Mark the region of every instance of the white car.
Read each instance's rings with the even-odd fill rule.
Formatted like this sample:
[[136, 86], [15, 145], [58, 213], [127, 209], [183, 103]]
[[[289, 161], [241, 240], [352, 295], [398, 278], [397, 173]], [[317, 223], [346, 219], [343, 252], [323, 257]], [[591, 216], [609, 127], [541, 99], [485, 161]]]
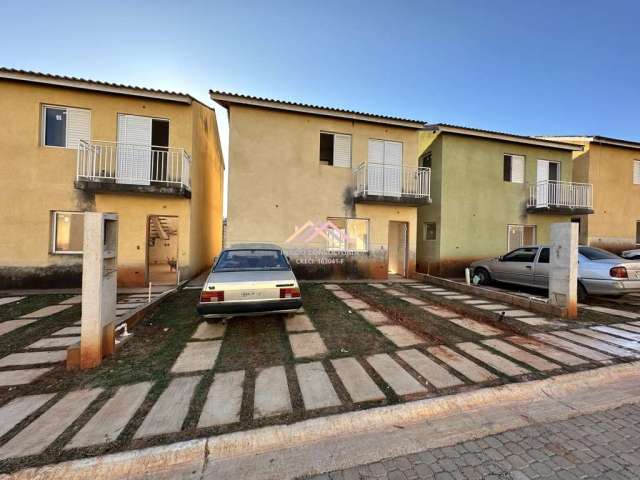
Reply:
[[621, 257], [631, 260], [640, 260], [640, 249], [633, 249], [631, 250], [624, 251], [621, 253]]
[[234, 316], [244, 316], [294, 312], [302, 306], [302, 299], [298, 283], [287, 258], [279, 246], [268, 244], [239, 244], [223, 250], [214, 265], [202, 289], [197, 309], [200, 315], [210, 318], [222, 318]]

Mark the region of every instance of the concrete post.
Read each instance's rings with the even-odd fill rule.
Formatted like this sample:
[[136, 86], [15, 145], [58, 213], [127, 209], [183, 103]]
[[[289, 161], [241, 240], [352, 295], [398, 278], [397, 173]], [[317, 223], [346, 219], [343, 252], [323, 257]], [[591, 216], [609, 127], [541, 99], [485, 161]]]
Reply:
[[103, 357], [112, 353], [114, 349], [114, 332], [116, 316], [117, 288], [117, 214], [110, 214], [89, 212], [84, 215], [82, 302], [81, 336], [80, 349], [80, 367], [83, 369], [97, 367], [101, 362]]
[[568, 318], [577, 318], [577, 290], [578, 268], [578, 223], [569, 222], [565, 223], [555, 223], [551, 225], [551, 239], [549, 281], [549, 300], [551, 304], [566, 308]]

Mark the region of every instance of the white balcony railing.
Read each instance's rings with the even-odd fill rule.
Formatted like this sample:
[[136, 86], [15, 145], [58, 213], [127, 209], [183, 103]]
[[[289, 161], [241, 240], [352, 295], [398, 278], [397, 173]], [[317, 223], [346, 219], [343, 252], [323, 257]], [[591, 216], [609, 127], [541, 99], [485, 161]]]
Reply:
[[592, 184], [557, 181], [547, 180], [549, 181], [541, 181], [530, 185], [530, 195], [528, 205], [529, 207], [538, 208], [561, 207], [568, 208], [589, 209], [593, 208]]
[[104, 141], [80, 141], [77, 154], [77, 180], [110, 182], [134, 185], [154, 185], [179, 186], [190, 190], [190, 177], [191, 157], [184, 149]]
[[364, 196], [368, 195], [394, 197], [415, 197], [428, 198], [430, 194], [430, 180], [431, 172], [430, 168], [420, 167], [395, 166], [379, 164], [363, 163], [353, 172], [355, 196]]

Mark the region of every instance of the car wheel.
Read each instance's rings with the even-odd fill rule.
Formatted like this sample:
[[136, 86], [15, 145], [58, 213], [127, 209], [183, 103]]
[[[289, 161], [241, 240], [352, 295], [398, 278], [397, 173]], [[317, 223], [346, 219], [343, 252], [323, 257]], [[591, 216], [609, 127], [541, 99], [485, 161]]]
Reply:
[[474, 276], [478, 277], [477, 284], [482, 285], [489, 285], [491, 282], [491, 278], [489, 273], [486, 269], [482, 268], [477, 268], [474, 272]]
[[577, 294], [578, 302], [583, 303], [586, 301], [588, 294], [584, 286], [580, 283], [578, 283]]

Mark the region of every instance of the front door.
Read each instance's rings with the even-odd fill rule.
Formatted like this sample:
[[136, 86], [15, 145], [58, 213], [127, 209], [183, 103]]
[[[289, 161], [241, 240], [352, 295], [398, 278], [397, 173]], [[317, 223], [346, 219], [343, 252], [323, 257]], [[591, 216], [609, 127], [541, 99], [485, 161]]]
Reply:
[[390, 274], [405, 276], [407, 275], [408, 251], [408, 223], [392, 221], [389, 224], [389, 232], [388, 249], [389, 259], [388, 270]]
[[147, 277], [149, 283], [156, 284], [176, 284], [178, 280], [178, 217], [173, 216], [153, 215], [148, 216], [147, 235]]

